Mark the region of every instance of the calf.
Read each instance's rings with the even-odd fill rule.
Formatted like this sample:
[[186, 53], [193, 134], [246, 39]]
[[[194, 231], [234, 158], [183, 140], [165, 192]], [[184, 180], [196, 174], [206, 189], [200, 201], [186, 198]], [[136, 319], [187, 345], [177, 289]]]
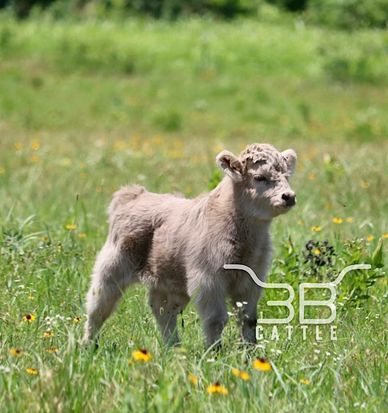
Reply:
[[252, 343], [256, 341], [255, 333], [257, 305], [261, 290], [245, 272], [224, 270], [223, 265], [229, 263], [244, 264], [252, 268], [261, 280], [265, 280], [271, 258], [270, 224], [273, 218], [290, 210], [295, 204], [295, 194], [290, 187], [289, 180], [295, 169], [296, 154], [291, 148], [281, 153], [269, 144], [251, 144], [238, 157], [227, 151], [222, 151], [215, 160], [225, 175], [217, 187], [209, 193], [193, 199], [187, 199], [173, 195], [152, 193], [140, 186], [126, 186], [115, 193], [109, 208], [109, 235], [96, 260], [86, 304], [87, 312], [84, 341], [88, 342], [95, 338], [104, 321], [109, 317], [123, 293], [130, 284], [140, 281], [149, 286], [149, 302], [166, 343], [173, 344], [178, 342], [176, 323], [178, 314], [183, 310], [193, 295], [202, 321], [208, 347], [218, 342], [228, 317], [226, 299], [230, 298], [233, 303], [244, 302], [239, 311], [243, 339]]

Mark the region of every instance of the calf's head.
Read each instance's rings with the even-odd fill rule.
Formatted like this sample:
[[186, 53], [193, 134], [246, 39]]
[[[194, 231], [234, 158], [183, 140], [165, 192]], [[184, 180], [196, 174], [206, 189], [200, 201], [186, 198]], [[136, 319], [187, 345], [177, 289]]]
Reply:
[[280, 152], [271, 145], [267, 144], [250, 144], [238, 157], [228, 151], [223, 151], [217, 156], [216, 160], [219, 167], [223, 170], [225, 174], [231, 178], [236, 189], [236, 194], [241, 194], [240, 204], [244, 209], [247, 214], [260, 219], [268, 220], [273, 218], [280, 214], [288, 212], [296, 203], [296, 196], [289, 183], [290, 178], [295, 170], [296, 160], [297, 156], [294, 150], [290, 149]]

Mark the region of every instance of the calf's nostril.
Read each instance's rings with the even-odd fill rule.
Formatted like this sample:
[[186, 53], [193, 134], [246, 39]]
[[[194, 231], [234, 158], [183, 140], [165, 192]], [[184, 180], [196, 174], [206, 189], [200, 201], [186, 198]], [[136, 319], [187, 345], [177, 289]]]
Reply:
[[284, 193], [282, 194], [282, 198], [285, 202], [287, 206], [291, 206], [295, 205], [295, 198], [296, 198], [294, 194]]

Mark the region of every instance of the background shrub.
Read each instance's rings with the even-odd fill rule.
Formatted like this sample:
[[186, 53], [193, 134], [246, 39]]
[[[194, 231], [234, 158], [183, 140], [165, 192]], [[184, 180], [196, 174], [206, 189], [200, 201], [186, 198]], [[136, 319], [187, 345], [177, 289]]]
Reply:
[[343, 29], [374, 28], [387, 28], [388, 0], [366, 0], [362, 1], [354, 0], [0, 0], [0, 8], [7, 8], [20, 18], [27, 17], [34, 8], [48, 10], [54, 17], [58, 18], [75, 15], [89, 15], [104, 17], [114, 14], [119, 16], [142, 15], [158, 18], [175, 19], [181, 16], [209, 14], [224, 19], [231, 19], [242, 15], [256, 17], [262, 8], [264, 16], [266, 8], [262, 7], [266, 2], [284, 14], [288, 12], [298, 12], [301, 18], [306, 18], [309, 22]]
[[298, 11], [305, 10], [308, 4], [309, 0], [266, 0], [267, 3], [275, 5], [286, 10], [293, 11]]
[[380, 28], [386, 28], [388, 15], [388, 0], [366, 0], [362, 1], [356, 0], [309, 0], [309, 16], [313, 22], [335, 27], [346, 29], [354, 29], [371, 27]]
[[239, 15], [255, 14], [260, 0], [99, 0], [12, 0], [0, 0], [0, 8], [8, 7], [20, 18], [28, 16], [34, 7], [45, 9], [50, 6], [54, 10], [54, 14], [59, 15], [70, 10], [74, 12], [81, 11], [85, 8], [89, 7], [95, 10], [100, 14], [118, 13], [141, 14], [147, 15], [157, 18], [165, 17], [170, 18], [175, 18], [181, 15], [210, 13], [225, 18], [232, 18]]

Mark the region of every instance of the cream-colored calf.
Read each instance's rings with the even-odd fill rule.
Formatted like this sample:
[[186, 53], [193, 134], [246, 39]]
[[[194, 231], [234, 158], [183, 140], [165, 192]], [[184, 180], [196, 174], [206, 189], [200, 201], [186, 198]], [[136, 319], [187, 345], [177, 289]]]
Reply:
[[295, 167], [296, 155], [292, 149], [280, 152], [269, 144], [251, 144], [238, 157], [227, 151], [221, 152], [215, 160], [226, 175], [215, 189], [207, 194], [194, 199], [187, 199], [168, 194], [154, 194], [139, 186], [126, 186], [115, 193], [109, 209], [110, 228], [108, 238], [97, 258], [93, 271], [91, 285], [87, 295], [87, 319], [84, 338], [85, 342], [94, 339], [103, 323], [113, 311], [119, 299], [130, 284], [140, 281], [146, 283], [150, 288], [149, 301], [166, 343], [177, 344], [176, 318], [179, 312], [183, 310], [193, 294], [201, 317], [208, 346], [218, 343], [227, 319], [226, 299], [246, 303], [239, 309], [243, 338], [249, 342], [255, 342], [256, 315], [260, 289], [244, 272], [223, 270], [224, 264], [231, 263], [245, 264], [252, 268], [261, 279], [265, 279], [271, 258], [270, 224], [273, 218], [288, 211], [295, 203], [295, 195], [288, 184]]

